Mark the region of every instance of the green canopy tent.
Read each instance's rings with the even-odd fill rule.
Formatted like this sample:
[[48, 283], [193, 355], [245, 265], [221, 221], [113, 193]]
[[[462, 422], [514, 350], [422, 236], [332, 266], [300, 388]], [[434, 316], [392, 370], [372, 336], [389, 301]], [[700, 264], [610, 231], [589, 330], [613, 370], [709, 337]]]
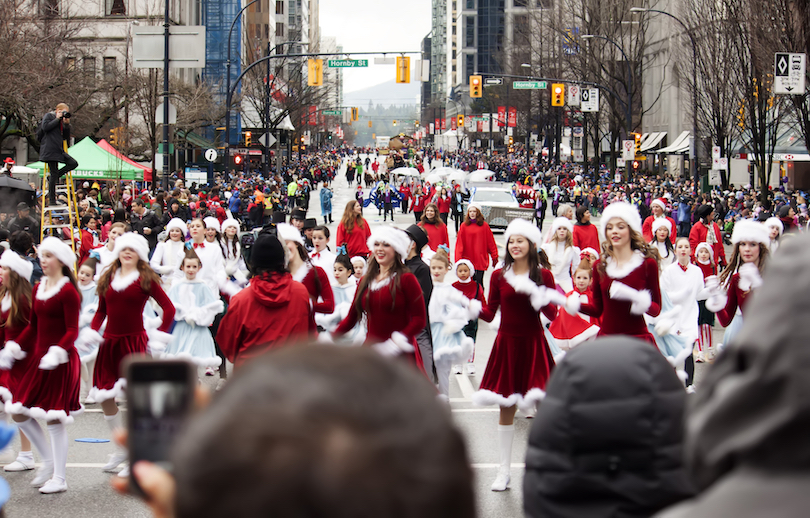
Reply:
[[[143, 181], [143, 169], [137, 168], [101, 148], [90, 137], [86, 137], [68, 149], [68, 153], [79, 163], [78, 167], [72, 172], [74, 179], [93, 179], [135, 181]], [[26, 166], [40, 171], [40, 176], [42, 176], [45, 166], [44, 162], [34, 162]]]

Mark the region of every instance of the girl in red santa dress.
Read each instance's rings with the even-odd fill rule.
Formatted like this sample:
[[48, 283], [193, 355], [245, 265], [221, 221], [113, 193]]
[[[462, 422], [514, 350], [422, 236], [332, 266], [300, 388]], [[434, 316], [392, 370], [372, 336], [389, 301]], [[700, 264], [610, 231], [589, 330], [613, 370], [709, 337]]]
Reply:
[[[583, 342], [596, 337], [600, 329], [595, 318], [580, 314], [572, 315], [560, 308], [556, 319], [549, 325], [549, 331], [562, 351], [567, 351]], [[573, 296], [579, 297], [580, 304], [588, 304], [592, 299], [592, 262], [588, 253], [582, 253], [582, 258], [574, 274], [573, 288], [565, 297]]]
[[510, 481], [511, 447], [514, 434], [514, 416], [519, 405], [524, 411], [530, 411], [542, 398], [554, 361], [543, 331], [540, 312], [553, 321], [557, 314], [557, 308], [551, 301], [566, 303], [564, 296], [556, 291], [554, 279], [546, 264], [541, 264], [537, 245], [542, 239], [539, 229], [526, 220], [516, 219], [509, 224], [505, 233], [506, 245], [503, 267], [492, 273], [488, 301], [480, 317], [491, 323], [500, 307], [502, 316], [495, 341], [478, 391], [473, 395], [473, 402], [480, 406], [497, 404], [501, 406], [498, 430], [500, 450], [500, 468], [491, 489], [495, 491], [505, 491]]
[[425, 372], [415, 337], [426, 325], [426, 310], [421, 287], [415, 276], [405, 268], [404, 261], [408, 254], [411, 241], [406, 233], [398, 229], [386, 226], [377, 228], [368, 239], [367, 246], [372, 250], [365, 274], [357, 288], [352, 308], [345, 319], [339, 324], [334, 334], [336, 338], [350, 332], [365, 314], [367, 329], [366, 345], [371, 345], [383, 355], [400, 356], [413, 360], [419, 369]]
[[[697, 342], [697, 353], [695, 356], [695, 361], [702, 362], [705, 354], [711, 354], [713, 350], [713, 334], [712, 330], [716, 316], [706, 308], [706, 300], [698, 300], [699, 312], [698, 320], [699, 328], [699, 336]], [[714, 261], [712, 246], [704, 242], [697, 245], [697, 249], [694, 253], [695, 264], [701, 271], [705, 285], [708, 278], [718, 275], [717, 267]]]
[[731, 239], [734, 247], [731, 258], [719, 278], [710, 277], [706, 279], [706, 285], [710, 295], [706, 302], [707, 309], [715, 313], [721, 325], [727, 329], [722, 342], [727, 344], [739, 331], [743, 322], [745, 305], [751, 293], [762, 284], [761, 274], [769, 257], [768, 245], [770, 241], [769, 230], [762, 224], [752, 220], [741, 220], [735, 224]]
[[[34, 288], [30, 322], [17, 337], [17, 341], [9, 340], [0, 355], [5, 366], [23, 358], [28, 364], [27, 370], [14, 388], [12, 400], [6, 402], [5, 409], [39, 452], [42, 464], [31, 484], [40, 487], [40, 492], [46, 494], [67, 491], [65, 479], [68, 443], [65, 425], [73, 422], [74, 417], [85, 410], [79, 401], [81, 360], [73, 344], [77, 337], [81, 301], [72, 271], [76, 258], [70, 247], [55, 237], [48, 237], [43, 241], [38, 250], [44, 277]], [[51, 442], [50, 448], [42, 430], [35, 419], [46, 420]]]
[[314, 313], [329, 314], [333, 312], [335, 308], [334, 296], [328, 275], [322, 268], [313, 265], [306, 250], [301, 234], [294, 226], [280, 222], [277, 226], [278, 237], [284, 241], [288, 251], [289, 261], [288, 267], [294, 281], [300, 282], [306, 287], [312, 302], [312, 311], [310, 315], [310, 333], [316, 333], [316, 327]]
[[[99, 345], [90, 396], [101, 405], [105, 419], [112, 433], [122, 427], [122, 419], [117, 407], [115, 397], [123, 397], [126, 383], [121, 364], [126, 357], [133, 354], [160, 353], [172, 338], [169, 332], [175, 316], [175, 308], [161, 287], [161, 279], [150, 266], [148, 260], [149, 247], [146, 239], [136, 233], [127, 233], [115, 239], [115, 259], [98, 281], [99, 302], [97, 311], [89, 328], [83, 329], [77, 344], [80, 348], [83, 343]], [[161, 325], [147, 336], [141, 316], [150, 297], [154, 299], [163, 311]], [[112, 472], [127, 459], [127, 452], [119, 447], [111, 456], [102, 471]], [[106, 318], [107, 322], [103, 338], [98, 331]], [[125, 467], [121, 475], [129, 473]]]
[[[28, 326], [32, 299], [32, 290], [29, 280], [33, 271], [33, 264], [11, 250], [6, 250], [0, 257], [0, 266], [2, 266], [2, 286], [0, 286], [0, 333], [0, 344], [4, 344], [8, 341], [16, 341], [18, 336]], [[30, 358], [18, 353], [10, 370], [0, 370], [0, 394], [4, 402], [13, 402], [12, 395], [17, 389], [21, 380], [29, 368]], [[34, 469], [34, 460], [30, 442], [22, 431], [20, 435], [21, 443], [20, 453], [13, 462], [0, 453], [0, 459], [7, 464], [3, 469], [8, 472], [24, 471]], [[3, 424], [8, 421], [4, 409], [0, 409]], [[13, 450], [9, 447], [7, 453], [13, 454]], [[0, 365], [2, 369], [9, 367], [8, 362], [5, 367]]]
[[[581, 305], [581, 312], [592, 317], [600, 318], [600, 330], [598, 336], [625, 335], [636, 337], [655, 345], [655, 340], [645, 324], [644, 313], [657, 318], [661, 309], [661, 296], [659, 284], [659, 270], [656, 251], [643, 239], [641, 221], [637, 208], [625, 202], [616, 202], [609, 205], [604, 211], [601, 218], [601, 230], [605, 241], [602, 246], [601, 258], [593, 267], [592, 301]], [[569, 298], [570, 304], [576, 305], [576, 301]]]

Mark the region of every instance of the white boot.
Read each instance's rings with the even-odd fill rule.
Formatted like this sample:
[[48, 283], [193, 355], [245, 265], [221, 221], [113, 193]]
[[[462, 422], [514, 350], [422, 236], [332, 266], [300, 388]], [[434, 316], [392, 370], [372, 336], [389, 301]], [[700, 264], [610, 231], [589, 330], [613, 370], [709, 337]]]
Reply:
[[49, 494], [63, 492], [67, 490], [66, 478], [66, 469], [68, 444], [68, 438], [65, 425], [61, 423], [57, 423], [48, 425], [48, 430], [51, 440], [53, 459], [53, 476], [40, 488], [40, 492], [44, 494]]
[[500, 466], [496, 477], [491, 487], [491, 491], [505, 491], [508, 487], [511, 480], [510, 470], [511, 466], [511, 454], [514, 431], [514, 424], [512, 425], [498, 425], [498, 433], [500, 457]]
[[42, 465], [37, 471], [34, 479], [32, 480], [31, 485], [36, 487], [40, 486], [49, 480], [53, 474], [53, 463], [52, 452], [50, 447], [39, 424], [33, 419], [30, 418], [25, 421], [17, 423], [18, 427], [24, 432], [31, 442], [34, 448], [36, 448], [42, 460]]
[[3, 471], [10, 472], [17, 472], [31, 470], [35, 469], [35, 464], [32, 450], [26, 452], [20, 451], [14, 462], [5, 466]]
[[[105, 472], [117, 472], [120, 464], [127, 460], [128, 455], [126, 451], [117, 445], [115, 452], [109, 456], [108, 461], [102, 469]], [[104, 415], [104, 418], [108, 425], [112, 435], [117, 429], [122, 428], [122, 422], [121, 413], [120, 411], [111, 416]]]

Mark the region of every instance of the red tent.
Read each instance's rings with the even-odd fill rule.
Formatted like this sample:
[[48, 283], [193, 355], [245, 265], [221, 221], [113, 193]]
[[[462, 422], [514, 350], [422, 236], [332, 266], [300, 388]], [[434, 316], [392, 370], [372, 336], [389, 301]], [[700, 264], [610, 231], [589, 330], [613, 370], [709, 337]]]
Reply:
[[129, 164], [144, 171], [143, 177], [144, 181], [151, 182], [153, 170], [138, 163], [130, 159], [119, 152], [104, 139], [100, 139], [96, 144], [109, 153], [119, 158]]

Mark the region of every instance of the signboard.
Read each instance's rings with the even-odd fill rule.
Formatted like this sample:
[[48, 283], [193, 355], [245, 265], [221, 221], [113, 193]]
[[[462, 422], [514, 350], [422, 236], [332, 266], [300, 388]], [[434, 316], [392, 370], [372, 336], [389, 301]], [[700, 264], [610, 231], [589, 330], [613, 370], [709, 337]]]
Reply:
[[622, 143], [622, 158], [626, 161], [633, 161], [635, 157], [635, 140], [623, 140]]
[[272, 135], [268, 133], [268, 134], [263, 135], [257, 140], [266, 147], [270, 147], [274, 145], [276, 143], [277, 139]]
[[584, 131], [583, 127], [574, 127], [573, 130], [573, 136], [576, 137], [583, 137], [584, 135]]
[[497, 115], [498, 127], [504, 127], [506, 124], [506, 107], [504, 106], [499, 106]]
[[368, 59], [328, 59], [328, 67], [333, 68], [349, 68], [368, 67]]
[[339, 116], [343, 113], [342, 112], [341, 110], [322, 110], [322, 114], [324, 115], [331, 116]]
[[717, 159], [721, 157], [721, 148], [718, 146], [713, 146], [712, 149], [712, 157], [713, 159]]
[[317, 124], [317, 107], [315, 106], [310, 106], [309, 109], [309, 117], [308, 124], [311, 126], [316, 126]]
[[435, 134], [438, 134], [441, 129], [441, 126], [440, 119], [436, 118], [434, 121], [434, 124]]
[[709, 185], [717, 186], [721, 185], [721, 171], [717, 169], [712, 169], [709, 173]]
[[434, 123], [430, 123], [429, 126], [429, 133], [431, 134], [435, 134], [435, 125]]
[[484, 84], [488, 86], [491, 85], [502, 85], [503, 83], [503, 78], [485, 78], [484, 80]]
[[580, 94], [581, 100], [581, 112], [599, 112], [599, 92], [598, 88], [583, 88]]
[[[170, 34], [169, 57], [169, 68], [206, 68], [205, 56], [206, 46], [206, 26], [177, 26], [173, 25], [169, 27]], [[163, 25], [148, 26], [144, 25], [132, 28], [132, 56], [134, 68], [164, 68], [164, 29]]]
[[216, 149], [210, 148], [205, 151], [205, 155], [206, 160], [210, 162], [214, 162], [217, 158], [218, 154]]
[[728, 170], [728, 159], [724, 157], [718, 158], [712, 158], [712, 169], [717, 170]]
[[513, 89], [547, 89], [547, 81], [514, 81], [512, 85]]
[[[621, 173], [618, 173], [618, 172], [614, 174], [614, 183], [621, 183], [622, 179], [622, 177]], [[625, 164], [623, 163], [621, 164], [616, 164], [620, 167], [624, 167]]]
[[[618, 167], [622, 168], [626, 166], [626, 161], [622, 158], [617, 158], [617, 167]], [[621, 179], [621, 176], [617, 173], [619, 179]]]
[[441, 130], [444, 131], [447, 129], [446, 126], [446, 118], [442, 118], [441, 121]]
[[581, 88], [577, 85], [570, 85], [568, 88], [568, 97], [567, 104], [570, 106], [580, 106], [581, 102], [580, 93], [581, 95]]
[[775, 59], [773, 93], [784, 95], [804, 95], [805, 91], [806, 55], [802, 53], [775, 53]]
[[583, 151], [579, 150], [575, 150], [573, 153], [573, 160], [576, 162], [583, 162], [584, 160], [584, 155]]
[[508, 128], [512, 128], [516, 127], [517, 123], [517, 112], [515, 107], [509, 107], [508, 112]]
[[457, 121], [455, 117], [451, 117], [450, 120], [450, 130], [456, 130], [456, 127]]

